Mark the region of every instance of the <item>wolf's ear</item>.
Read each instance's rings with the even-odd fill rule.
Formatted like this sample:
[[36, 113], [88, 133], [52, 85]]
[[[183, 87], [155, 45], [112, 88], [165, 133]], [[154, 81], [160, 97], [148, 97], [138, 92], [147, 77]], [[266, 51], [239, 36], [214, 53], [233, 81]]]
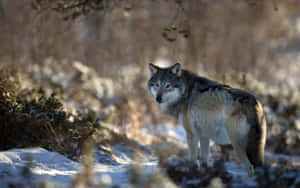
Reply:
[[154, 65], [151, 63], [150, 62], [149, 67], [151, 74], [152, 75], [156, 74], [158, 71], [158, 67]]
[[182, 75], [181, 74], [181, 65], [178, 63], [176, 63], [176, 64], [172, 66], [170, 70], [171, 70], [172, 73], [178, 76]]

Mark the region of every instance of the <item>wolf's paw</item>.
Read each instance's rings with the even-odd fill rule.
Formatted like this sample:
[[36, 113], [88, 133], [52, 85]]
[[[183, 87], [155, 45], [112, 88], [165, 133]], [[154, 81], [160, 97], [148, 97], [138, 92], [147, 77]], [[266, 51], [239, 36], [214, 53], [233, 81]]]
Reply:
[[254, 168], [252, 165], [247, 169], [248, 175], [249, 179], [250, 178], [254, 177], [255, 173]]
[[191, 160], [189, 159], [185, 161], [188, 166], [192, 168], [199, 168], [200, 166], [199, 161], [195, 160]]
[[202, 168], [208, 168], [209, 166], [208, 162], [206, 161], [199, 161], [199, 167]]
[[203, 173], [209, 169], [211, 167], [213, 167], [206, 161], [200, 161], [199, 164], [199, 169], [201, 173]]

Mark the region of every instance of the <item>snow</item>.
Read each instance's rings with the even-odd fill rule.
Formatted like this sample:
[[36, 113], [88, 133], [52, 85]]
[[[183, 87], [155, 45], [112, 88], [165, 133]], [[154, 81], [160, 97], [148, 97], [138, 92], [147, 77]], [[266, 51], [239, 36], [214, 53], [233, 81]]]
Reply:
[[73, 175], [77, 172], [80, 166], [79, 164], [55, 152], [50, 152], [42, 148], [27, 148], [25, 149], [14, 149], [0, 152], [0, 177], [1, 175], [0, 184], [2, 185], [6, 185], [10, 182], [18, 181], [22, 178], [22, 174], [26, 165], [30, 161], [32, 161], [32, 165], [31, 169], [33, 174], [36, 181], [43, 180], [49, 180], [56, 183], [61, 184], [69, 184]]
[[175, 126], [171, 125], [161, 126], [154, 126], [150, 125], [148, 126], [147, 127], [147, 131], [146, 129], [147, 134], [150, 134], [154, 136], [159, 136], [168, 137], [172, 139], [174, 139], [180, 143], [185, 145], [186, 147], [186, 134], [184, 129], [183, 126]]
[[[7, 187], [11, 183], [18, 183], [25, 180], [24, 179], [23, 173], [25, 165], [32, 161], [32, 166], [30, 167], [33, 177], [33, 181], [37, 183], [48, 180], [58, 185], [63, 186], [70, 185], [75, 174], [79, 172], [81, 167], [80, 163], [71, 160], [58, 153], [48, 151], [42, 148], [26, 148], [24, 149], [13, 149], [0, 152], [0, 185]], [[114, 185], [124, 185], [129, 182], [128, 171], [132, 166], [133, 162], [131, 155], [127, 149], [121, 145], [115, 146], [117, 163], [106, 162], [102, 163], [97, 161], [101, 159], [96, 159], [93, 170], [95, 174], [94, 177], [96, 182], [102, 182]], [[146, 173], [148, 173], [155, 170], [156, 161], [152, 159], [141, 163]], [[98, 153], [100, 152], [95, 152], [94, 156], [99, 158], [104, 156]]]
[[[32, 181], [37, 183], [40, 182], [49, 181], [57, 185], [65, 187], [70, 186], [73, 178], [81, 169], [81, 164], [71, 160], [58, 153], [48, 151], [42, 148], [26, 148], [22, 149], [13, 149], [0, 152], [0, 185], [5, 188], [12, 182], [17, 183], [26, 181], [27, 176], [24, 176], [24, 166], [30, 166], [32, 173], [30, 177]], [[114, 154], [113, 157], [106, 153], [101, 151], [94, 151], [94, 162], [93, 169], [95, 182], [102, 182], [110, 187], [117, 184], [124, 188], [129, 182], [129, 172], [133, 165], [138, 164], [142, 169], [142, 177], [145, 177], [150, 174], [155, 174], [159, 169], [157, 166], [157, 159], [150, 154], [148, 155], [140, 161], [135, 160], [135, 155], [130, 148], [122, 144], [111, 146]], [[179, 126], [161, 126], [154, 129], [150, 126], [148, 133], [164, 136], [172, 137], [182, 144], [181, 145], [187, 149], [185, 138], [185, 133], [183, 127]], [[255, 181], [247, 176], [246, 169], [233, 160], [230, 160], [225, 163], [225, 167], [230, 174], [235, 178], [237, 183], [244, 183], [242, 185], [255, 186]], [[266, 152], [266, 159], [279, 161], [284, 159], [291, 161], [296, 164], [300, 162], [299, 157], [291, 157], [284, 155], [275, 155], [269, 152]], [[219, 157], [218, 155], [214, 155], [210, 159], [209, 163], [211, 163]], [[170, 158], [168, 163], [178, 163], [178, 160]]]

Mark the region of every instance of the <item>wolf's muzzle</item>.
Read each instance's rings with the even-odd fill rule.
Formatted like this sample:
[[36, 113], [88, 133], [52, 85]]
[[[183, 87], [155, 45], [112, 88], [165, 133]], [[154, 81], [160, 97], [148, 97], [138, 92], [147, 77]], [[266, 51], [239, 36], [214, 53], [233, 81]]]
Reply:
[[161, 95], [157, 95], [156, 100], [159, 104], [160, 103], [162, 102], [162, 96]]

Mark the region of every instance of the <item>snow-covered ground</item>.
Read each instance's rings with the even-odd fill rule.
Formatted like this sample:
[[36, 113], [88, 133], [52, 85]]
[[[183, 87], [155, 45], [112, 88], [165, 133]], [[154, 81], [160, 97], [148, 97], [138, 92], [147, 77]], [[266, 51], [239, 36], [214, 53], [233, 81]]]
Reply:
[[27, 178], [25, 174], [25, 166], [31, 166], [32, 173], [32, 177], [34, 181], [48, 180], [60, 184], [69, 184], [71, 181], [71, 177], [80, 169], [80, 164], [69, 159], [55, 152], [51, 152], [46, 150], [42, 148], [27, 148], [25, 149], [13, 149], [6, 151], [2, 151], [0, 154], [0, 183], [2, 186], [7, 185], [12, 182], [23, 182]]
[[[30, 177], [32, 182], [38, 183], [46, 180], [61, 186], [65, 186], [70, 185], [75, 174], [79, 172], [81, 167], [80, 163], [71, 160], [58, 153], [48, 151], [42, 148], [28, 148], [24, 149], [13, 149], [0, 152], [0, 183], [1, 187], [7, 187], [11, 183], [26, 183]], [[128, 172], [134, 162], [127, 158], [126, 154], [122, 153], [120, 157], [120, 161], [116, 164], [95, 162], [94, 166], [95, 182], [101, 182], [112, 185], [124, 185], [129, 181]], [[157, 161], [151, 160], [140, 163], [149, 174], [153, 170], [155, 170], [156, 162]], [[26, 166], [32, 170], [32, 175], [24, 175], [25, 173]], [[102, 155], [98, 155], [99, 158], [104, 156]]]
[[[48, 151], [42, 148], [28, 148], [24, 149], [13, 149], [0, 152], [0, 183], [1, 187], [8, 187], [11, 182], [15, 183], [26, 184], [26, 182], [37, 182], [50, 181], [55, 184], [64, 187], [69, 187], [71, 184], [75, 174], [79, 172], [81, 168], [81, 164], [71, 160], [58, 153]], [[117, 145], [112, 147], [115, 157], [113, 161], [110, 158], [110, 156], [97, 150], [94, 154], [94, 170], [93, 168], [95, 182], [101, 182], [108, 184], [109, 186], [116, 185], [123, 187], [129, 182], [129, 171], [135, 162], [133, 153], [123, 145]], [[181, 126], [172, 127], [172, 126], [159, 127], [155, 132], [151, 127], [149, 130], [149, 135], [154, 133], [172, 137], [186, 146], [185, 139], [185, 134]], [[237, 182], [243, 182], [249, 185], [255, 183], [252, 179], [248, 178], [245, 169], [232, 160], [225, 163], [225, 167], [227, 170], [234, 178], [239, 179]], [[157, 159], [151, 155], [148, 155], [144, 160], [139, 162], [139, 164], [143, 169], [142, 171], [147, 174], [155, 173], [158, 170], [157, 165]], [[26, 166], [31, 168], [32, 174], [25, 173], [26, 169]], [[269, 153], [267, 153], [267, 158], [277, 158]], [[296, 158], [292, 161], [299, 162]], [[214, 158], [210, 160], [213, 162]]]

